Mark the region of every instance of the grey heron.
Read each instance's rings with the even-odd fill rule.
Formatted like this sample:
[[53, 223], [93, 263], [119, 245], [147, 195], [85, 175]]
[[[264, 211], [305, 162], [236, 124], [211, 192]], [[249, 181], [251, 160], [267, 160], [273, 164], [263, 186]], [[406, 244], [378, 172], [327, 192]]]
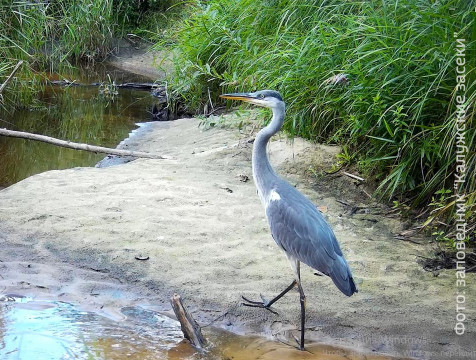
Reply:
[[239, 100], [271, 109], [273, 114], [272, 121], [258, 133], [254, 141], [252, 157], [252, 170], [254, 180], [261, 202], [264, 207], [271, 233], [276, 243], [285, 253], [290, 262], [295, 274], [295, 280], [284, 290], [270, 301], [252, 301], [243, 297], [246, 306], [259, 307], [269, 309], [278, 300], [297, 285], [300, 295], [301, 317], [301, 329], [300, 350], [304, 350], [305, 314], [305, 295], [301, 284], [300, 273], [300, 263], [302, 262], [322, 273], [330, 277], [341, 292], [348, 296], [358, 291], [355, 284], [349, 267], [344, 257], [333, 231], [314, 204], [296, 189], [276, 174], [269, 161], [266, 150], [269, 139], [280, 130], [283, 124], [285, 112], [285, 104], [278, 92], [271, 90], [265, 90], [249, 93], [233, 93], [220, 95], [221, 98]]

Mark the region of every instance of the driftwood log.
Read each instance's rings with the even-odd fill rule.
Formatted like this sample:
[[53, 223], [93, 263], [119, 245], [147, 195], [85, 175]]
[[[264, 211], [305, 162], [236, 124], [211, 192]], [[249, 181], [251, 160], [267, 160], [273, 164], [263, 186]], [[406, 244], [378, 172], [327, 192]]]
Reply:
[[[144, 90], [165, 91], [165, 86], [160, 86], [154, 83], [137, 83], [127, 82], [129, 83], [113, 84], [119, 88], [126, 88]], [[48, 80], [48, 84], [59, 86], [100, 86], [104, 83], [99, 82], [95, 82], [88, 84], [68, 80], [67, 78], [62, 80]]]
[[0, 130], [0, 135], [10, 137], [21, 138], [43, 142], [62, 147], [78, 150], [121, 156], [129, 156], [138, 158], [161, 159], [165, 159], [167, 158], [154, 154], [135, 151], [115, 149], [74, 142], [62, 140], [47, 136], [24, 132], [9, 130], [4, 128]]
[[201, 332], [201, 328], [192, 317], [185, 308], [182, 301], [180, 295], [174, 294], [170, 300], [172, 307], [177, 318], [181, 325], [181, 329], [183, 333], [185, 338], [197, 349], [202, 350], [206, 342]]

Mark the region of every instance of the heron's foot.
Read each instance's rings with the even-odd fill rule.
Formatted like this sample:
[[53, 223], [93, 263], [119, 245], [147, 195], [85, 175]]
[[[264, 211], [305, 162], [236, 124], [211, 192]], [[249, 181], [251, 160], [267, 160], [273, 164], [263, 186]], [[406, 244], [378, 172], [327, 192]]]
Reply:
[[269, 302], [270, 303], [261, 293], [260, 296], [262, 301], [254, 301], [250, 300], [247, 298], [243, 296], [242, 297], [243, 300], [250, 304], [261, 305], [263, 305], [265, 307], [269, 306]]
[[305, 351], [306, 349], [305, 350], [304, 345], [293, 333], [292, 335], [293, 337], [296, 342], [297, 346], [298, 346], [297, 348], [301, 351]]
[[244, 306], [253, 307], [262, 308], [266, 309], [275, 314], [278, 315], [278, 313], [272, 309], [271, 308], [268, 300], [267, 300], [260, 294], [262, 301], [254, 301], [250, 300], [243, 296], [242, 295], [242, 299], [246, 302], [242, 302], [242, 303]]

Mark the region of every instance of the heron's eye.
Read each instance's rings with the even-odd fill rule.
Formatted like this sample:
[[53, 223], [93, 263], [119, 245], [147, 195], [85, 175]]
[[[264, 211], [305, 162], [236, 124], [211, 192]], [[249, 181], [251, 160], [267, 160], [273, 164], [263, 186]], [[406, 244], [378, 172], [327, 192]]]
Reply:
[[265, 98], [264, 94], [260, 94], [259, 97], [260, 99], [264, 99]]

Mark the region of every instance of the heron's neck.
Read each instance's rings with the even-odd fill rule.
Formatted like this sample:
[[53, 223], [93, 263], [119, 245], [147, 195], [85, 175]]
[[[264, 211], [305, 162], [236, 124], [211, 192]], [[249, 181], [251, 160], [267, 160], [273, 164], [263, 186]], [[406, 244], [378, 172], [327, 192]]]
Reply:
[[267, 145], [270, 138], [280, 130], [283, 124], [285, 109], [284, 104], [280, 104], [277, 108], [272, 108], [273, 114], [272, 120], [266, 127], [259, 131], [255, 139], [253, 149], [252, 159], [253, 177], [260, 197], [263, 203], [265, 197], [268, 195], [267, 192], [273, 190], [270, 188], [273, 180], [274, 180], [278, 177], [272, 168], [267, 155]]

